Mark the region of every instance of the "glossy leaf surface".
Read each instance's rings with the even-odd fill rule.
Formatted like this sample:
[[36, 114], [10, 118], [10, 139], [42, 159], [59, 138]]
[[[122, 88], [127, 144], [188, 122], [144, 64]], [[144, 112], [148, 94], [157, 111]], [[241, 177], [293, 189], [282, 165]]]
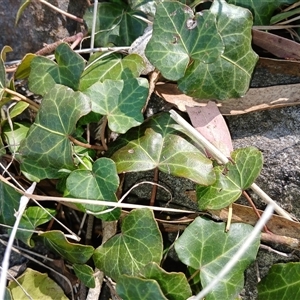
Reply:
[[61, 231], [53, 230], [54, 231], [49, 231], [39, 234], [39, 237], [41, 237], [46, 245], [50, 247], [53, 251], [59, 254], [67, 260], [72, 263], [83, 264], [87, 262], [94, 252], [94, 248], [91, 246], [73, 243], [69, 242]]
[[283, 300], [296, 299], [300, 298], [300, 263], [296, 262], [289, 263], [282, 263], [273, 265], [269, 271], [267, 276], [262, 279], [258, 285], [258, 299], [263, 300]]
[[56, 63], [49, 59], [41, 56], [37, 56], [32, 59], [31, 66], [31, 70], [29, 78], [29, 87], [31, 91], [37, 94], [44, 95], [48, 92], [52, 90], [56, 84], [61, 84], [69, 87], [74, 90], [78, 90], [79, 84], [79, 80], [82, 73], [85, 65], [84, 60], [80, 55], [76, 53], [66, 44], [62, 42], [56, 49], [55, 53]]
[[158, 227], [151, 210], [147, 209], [138, 209], [130, 212], [123, 220], [121, 226], [121, 233], [114, 236], [102, 245], [96, 249], [93, 258], [96, 266], [106, 274], [116, 281], [124, 274], [131, 275], [137, 275], [138, 273], [144, 266], [150, 262], [160, 263], [163, 247], [161, 234]]
[[194, 97], [207, 99], [216, 98], [220, 100], [224, 100], [230, 98], [237, 98], [243, 96], [248, 90], [253, 70], [258, 59], [258, 55], [251, 49], [251, 39], [252, 17], [251, 13], [246, 9], [240, 7], [227, 4], [224, 0], [213, 1], [210, 11], [215, 15], [218, 32], [222, 38], [225, 49], [223, 53], [212, 63], [205, 63], [199, 60], [194, 60], [186, 71], [185, 76], [178, 81], [178, 88], [186, 94]]
[[93, 269], [89, 266], [84, 264], [85, 265], [77, 264], [73, 264], [73, 268], [76, 275], [82, 282], [86, 287], [90, 288], [94, 288], [95, 286], [95, 282], [94, 273]]
[[75, 167], [72, 154], [72, 145], [68, 137], [75, 131], [76, 124], [80, 117], [90, 112], [90, 105], [89, 100], [86, 96], [79, 92], [74, 92], [69, 88], [59, 85], [55, 85], [50, 92], [45, 95], [39, 111], [33, 124], [30, 128], [26, 139], [24, 140], [19, 149], [21, 162], [21, 170], [36, 181], [45, 178], [58, 178], [62, 176], [59, 172], [60, 169], [66, 169], [73, 170]]
[[150, 170], [156, 168], [166, 173], [187, 178], [204, 185], [213, 184], [215, 177], [212, 166], [212, 162], [208, 159], [182, 135], [172, 127], [175, 123], [168, 114], [164, 113], [151, 118], [145, 122], [138, 128], [134, 128], [124, 135], [119, 138], [111, 147], [113, 154], [111, 157], [116, 163], [118, 173], [127, 172], [133, 172]]
[[241, 195], [243, 190], [247, 189], [253, 183], [260, 173], [263, 165], [263, 158], [261, 152], [257, 149], [253, 147], [247, 147], [249, 148], [239, 149], [233, 152], [232, 153], [232, 159], [234, 163], [230, 162], [224, 167], [222, 166], [218, 166], [214, 168], [216, 175], [216, 182], [210, 186], [205, 187], [199, 185], [196, 187], [196, 191], [199, 207], [201, 210], [212, 209], [217, 209], [224, 208], [238, 199]]
[[175, 81], [183, 77], [191, 61], [200, 61], [206, 64], [212, 63], [220, 56], [224, 49], [221, 37], [218, 32], [216, 25], [215, 15], [209, 11], [205, 11], [201, 14], [194, 15], [192, 9], [185, 5], [175, 1], [166, 1], [158, 4], [153, 29], [152, 37], [146, 48], [146, 55], [150, 62], [161, 71], [163, 76], [168, 79]]
[[[200, 271], [196, 277], [200, 278], [202, 287], [207, 286], [221, 270], [237, 251], [245, 241], [253, 228], [251, 225], [235, 223], [231, 225], [229, 232], [225, 232], [225, 223], [216, 223], [212, 221], [197, 217], [186, 229], [175, 243], [175, 249], [181, 261], [188, 266]], [[214, 288], [206, 297], [207, 300], [232, 299], [236, 299], [238, 293], [242, 290], [244, 283], [244, 271], [249, 264], [255, 259], [261, 239], [258, 236], [244, 255], [232, 269]]]
[[144, 119], [141, 111], [146, 103], [148, 92], [148, 81], [144, 78], [134, 78], [126, 80], [112, 80], [108, 79], [103, 82], [97, 82], [83, 92], [91, 99], [92, 105], [92, 111], [107, 116], [109, 128], [113, 131], [119, 133], [124, 133], [133, 127], [140, 125]]
[[[116, 169], [115, 163], [111, 159], [105, 158], [100, 158], [93, 163], [92, 170], [85, 170], [79, 169], [72, 172], [68, 177], [66, 183], [67, 189], [72, 196], [83, 199], [91, 199], [98, 200], [117, 201], [117, 198], [115, 194], [119, 185], [119, 178]], [[119, 217], [120, 213], [120, 209], [116, 209], [111, 213], [102, 214], [96, 214], [98, 213], [108, 208], [104, 206], [86, 204], [76, 204], [85, 211], [87, 210], [95, 213], [96, 217], [113, 220]]]

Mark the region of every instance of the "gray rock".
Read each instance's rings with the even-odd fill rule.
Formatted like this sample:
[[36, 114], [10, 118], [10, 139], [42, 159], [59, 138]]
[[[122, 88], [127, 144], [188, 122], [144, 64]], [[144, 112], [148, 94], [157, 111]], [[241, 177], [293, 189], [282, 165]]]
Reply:
[[[44, 47], [44, 44], [50, 44], [75, 33], [78, 24], [74, 21], [66, 18], [38, 1], [32, 1], [23, 12], [16, 27], [15, 25], [16, 15], [22, 1], [18, 0], [19, 1], [0, 1], [0, 26], [1, 30], [0, 41], [0, 49], [6, 45], [12, 47], [14, 51], [8, 55], [7, 60], [17, 60], [22, 58], [27, 53], [33, 53]], [[82, 17], [84, 11], [84, 7], [88, 4], [86, 0], [50, 0], [48, 2], [61, 9], [69, 12], [79, 17]]]

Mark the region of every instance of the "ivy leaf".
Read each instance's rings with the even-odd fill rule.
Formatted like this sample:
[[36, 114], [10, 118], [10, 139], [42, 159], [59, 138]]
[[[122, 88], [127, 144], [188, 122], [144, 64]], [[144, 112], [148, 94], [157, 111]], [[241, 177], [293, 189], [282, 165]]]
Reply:
[[220, 56], [224, 49], [221, 37], [218, 32], [216, 25], [216, 20], [215, 15], [211, 12], [206, 10], [199, 14], [194, 15], [192, 9], [185, 5], [175, 1], [173, 2], [166, 1], [158, 4], [153, 27], [153, 32], [152, 37], [147, 45], [145, 54], [151, 63], [161, 71], [163, 76], [168, 79], [174, 81], [178, 80], [184, 76], [190, 62], [194, 60], [207, 64], [214, 62]]
[[290, 5], [298, 1], [296, 0], [266, 0], [262, 1], [258, 0], [250, 0], [252, 1], [244, 0], [228, 0], [228, 3], [243, 7], [249, 9], [252, 13], [254, 17], [254, 25], [270, 25], [270, 20], [276, 10], [285, 5]]
[[139, 76], [143, 70], [145, 66], [143, 59], [139, 55], [135, 54], [131, 54], [126, 56], [122, 59], [122, 55], [114, 53], [108, 56], [102, 58], [102, 54], [96, 53], [90, 59], [86, 68], [82, 74], [80, 81], [80, 85], [79, 90], [84, 91], [93, 84], [99, 81], [102, 82], [106, 79], [117, 80], [123, 80], [131, 78], [135, 78]]
[[[81, 170], [79, 169], [72, 172], [68, 177], [66, 183], [67, 189], [72, 196], [84, 199], [89, 199], [113, 201], [117, 201], [117, 198], [115, 194], [119, 185], [119, 178], [116, 169], [115, 163], [111, 159], [105, 158], [100, 158], [94, 163], [91, 171], [87, 170]], [[88, 210], [94, 212], [96, 217], [107, 220], [114, 220], [119, 218], [120, 214], [120, 209], [113, 210], [113, 212], [104, 214], [97, 214], [108, 208], [104, 206], [83, 204], [77, 204], [83, 211]]]
[[[133, 16], [141, 13], [131, 10], [129, 6], [120, 3], [117, 5], [114, 3], [103, 2], [98, 4], [98, 8], [96, 24], [95, 46], [99, 47], [106, 46], [110, 43], [112, 43], [118, 46], [129, 46], [137, 37], [141, 36], [148, 25], [143, 21]], [[93, 7], [89, 7], [86, 11], [84, 17], [83, 17], [87, 24], [89, 29], [92, 28], [93, 20]]]
[[263, 158], [261, 152], [254, 147], [247, 147], [249, 148], [239, 149], [233, 152], [232, 153], [232, 159], [234, 163], [231, 162], [227, 163], [225, 167], [218, 166], [214, 168], [216, 175], [216, 182], [210, 186], [206, 187], [198, 185], [196, 188], [196, 193], [200, 210], [213, 209], [220, 209], [226, 207], [238, 199], [241, 195], [243, 190], [247, 189], [253, 183], [260, 173], [263, 165]]
[[108, 125], [111, 130], [118, 133], [124, 133], [133, 127], [140, 125], [144, 120], [142, 112], [142, 109], [146, 103], [148, 92], [148, 81], [144, 78], [135, 78], [122, 81], [124, 80], [106, 80], [103, 82], [97, 82], [94, 84], [84, 92], [91, 99], [92, 105], [92, 111], [107, 116]]
[[[30, 230], [35, 230], [38, 226], [43, 224], [51, 220], [53, 216], [56, 212], [56, 210], [52, 209], [47, 209], [39, 207], [35, 206], [37, 207], [28, 207], [24, 212], [22, 216], [22, 218], [19, 225], [19, 228]], [[19, 230], [16, 235], [16, 238], [22, 241], [29, 246], [32, 247], [34, 246], [34, 242], [31, 239], [33, 232], [27, 231]]]
[[85, 265], [77, 264], [73, 264], [72, 266], [76, 275], [82, 282], [86, 287], [90, 288], [94, 288], [95, 286], [95, 280], [94, 273], [93, 269], [89, 266], [84, 264]]
[[183, 137], [186, 137], [170, 126], [176, 124], [166, 112], [155, 116], [149, 119], [138, 128], [134, 128], [118, 139], [111, 145], [110, 150], [112, 154], [111, 158], [115, 161], [118, 173], [127, 172], [136, 172], [150, 170], [156, 168], [166, 173], [187, 178], [201, 184], [206, 185], [212, 184], [215, 180], [215, 177], [212, 166], [212, 162], [201, 152]]
[[2, 181], [0, 181], [0, 223], [12, 226], [14, 225], [16, 219], [15, 214], [16, 211], [18, 211], [21, 195], [10, 186]]
[[21, 123], [15, 122], [13, 124], [13, 131], [7, 123], [2, 127], [4, 141], [5, 141], [9, 148], [9, 149], [12, 153], [16, 153], [18, 149], [20, 144], [25, 138], [28, 132], [30, 125], [30, 123], [25, 122]]
[[78, 90], [80, 77], [84, 69], [85, 64], [84, 60], [80, 55], [76, 53], [70, 48], [68, 44], [62, 43], [56, 48], [55, 55], [56, 63], [49, 59], [41, 56], [37, 56], [32, 59], [31, 66], [31, 70], [29, 78], [29, 87], [31, 91], [37, 94], [44, 95], [49, 91], [51, 91], [55, 84], [59, 84], [67, 86], [74, 90]]
[[160, 287], [157, 281], [151, 279], [147, 279], [136, 277], [126, 275], [122, 275], [118, 280], [116, 290], [119, 296], [124, 300], [138, 299], [141, 300], [153, 300], [151, 299], [160, 300], [169, 300], [164, 295], [160, 288]]
[[18, 66], [16, 71], [14, 75], [15, 79], [25, 79], [29, 77], [31, 69], [31, 63], [34, 57], [36, 57], [36, 55], [31, 53], [27, 53], [23, 58], [21, 62]]
[[189, 66], [183, 78], [178, 81], [178, 86], [181, 91], [190, 96], [205, 99], [216, 98], [220, 100], [224, 100], [230, 98], [237, 98], [243, 96], [248, 90], [253, 70], [258, 59], [258, 55], [251, 49], [251, 38], [252, 16], [249, 10], [240, 7], [227, 4], [225, 0], [218, 0], [213, 2], [210, 11], [216, 16], [218, 31], [222, 38], [225, 49], [221, 56], [211, 63], [205, 63], [199, 60], [194, 60]]
[[178, 273], [174, 272], [168, 273], [158, 265], [152, 262], [145, 266], [145, 267], [141, 272], [145, 278], [155, 280], [159, 283], [160, 287], [167, 299], [172, 300], [185, 300], [190, 297], [192, 293], [187, 279], [183, 273]]
[[39, 234], [39, 235], [47, 246], [54, 251], [70, 262], [73, 263], [83, 264], [87, 262], [93, 254], [94, 250], [92, 246], [71, 243], [67, 240], [62, 232], [57, 230], [49, 231]]
[[55, 85], [50, 92], [45, 95], [34, 123], [30, 128], [26, 139], [21, 144], [19, 150], [19, 158], [21, 162], [21, 168], [22, 172], [36, 181], [46, 178], [59, 178], [63, 175], [58, 171], [61, 169], [73, 170], [75, 167], [72, 154], [72, 146], [68, 137], [75, 130], [76, 124], [80, 117], [90, 112], [90, 103], [88, 98], [80, 92], [75, 92], [65, 86]]
[[8, 288], [10, 291], [13, 299], [24, 300], [29, 298], [24, 292], [25, 289], [32, 299], [36, 299], [51, 300], [55, 296], [56, 299], [65, 300], [69, 299], [64, 293], [62, 289], [56, 282], [49, 278], [47, 274], [38, 272], [29, 268], [28, 267], [21, 276], [17, 278], [17, 281], [10, 281]]
[[[160, 263], [162, 256], [163, 247], [161, 234], [154, 218], [153, 213], [150, 209], [138, 209], [130, 212], [123, 220], [121, 226], [121, 233], [114, 236], [105, 243], [96, 249], [93, 258], [96, 266], [115, 281], [118, 281], [121, 275], [136, 275], [144, 266], [150, 262]], [[123, 258], [116, 260], [116, 257]]]
[[[185, 264], [195, 269], [200, 271], [196, 277], [199, 277], [203, 288], [207, 286], [221, 270], [237, 251], [248, 237], [254, 227], [249, 225], [236, 223], [231, 225], [229, 232], [225, 232], [225, 227], [224, 223], [216, 223], [212, 221], [197, 217], [186, 229], [175, 243], [175, 249], [180, 260]], [[242, 289], [244, 284], [244, 271], [249, 264], [254, 261], [257, 253], [260, 242], [260, 237], [258, 236], [244, 255], [233, 268], [214, 288], [204, 299], [210, 300], [227, 299], [227, 300], [234, 299]]]
[[259, 299], [270, 300], [283, 300], [298, 299], [300, 296], [300, 263], [290, 262], [292, 263], [282, 263], [273, 265], [269, 271], [268, 275], [261, 280], [258, 284], [258, 295]]

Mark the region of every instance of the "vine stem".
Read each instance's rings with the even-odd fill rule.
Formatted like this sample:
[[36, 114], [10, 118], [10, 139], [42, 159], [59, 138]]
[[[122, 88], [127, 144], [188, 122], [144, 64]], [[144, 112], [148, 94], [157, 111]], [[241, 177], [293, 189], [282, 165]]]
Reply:
[[[178, 114], [174, 110], [170, 110], [170, 114], [172, 119], [173, 119], [180, 125], [189, 132], [193, 138], [197, 140], [197, 142], [207, 150], [219, 163], [225, 164], [229, 162], [229, 159], [218, 149], [208, 141], [191, 125]], [[261, 189], [254, 183], [249, 187], [259, 196], [260, 196], [263, 201], [268, 204], [272, 203], [276, 212], [280, 215], [289, 220], [293, 221], [293, 219], [288, 212], [283, 209], [272, 199]]]
[[48, 2], [44, 0], [40, 0], [38, 1], [44, 4], [57, 12], [63, 15], [80, 23], [84, 23], [83, 19], [81, 18], [79, 18], [73, 15], [62, 10]]
[[18, 97], [18, 99], [13, 99], [19, 101], [21, 100], [29, 104], [31, 109], [37, 112], [38, 112], [39, 108], [39, 105], [33, 101], [24, 96], [20, 94], [19, 93], [7, 88], [5, 88], [5, 92], [6, 92], [14, 96]]

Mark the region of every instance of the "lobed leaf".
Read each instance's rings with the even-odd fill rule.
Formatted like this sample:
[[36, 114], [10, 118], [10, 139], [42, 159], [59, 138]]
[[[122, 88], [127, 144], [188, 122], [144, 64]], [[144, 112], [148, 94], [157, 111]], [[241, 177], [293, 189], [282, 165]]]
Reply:
[[298, 299], [300, 296], [300, 264], [297, 262], [293, 262], [289, 263], [282, 263], [273, 265], [269, 271], [267, 276], [262, 279], [258, 284], [258, 299], [265, 300], [281, 300]]
[[[229, 232], [225, 232], [225, 227], [224, 223], [216, 223], [212, 221], [197, 217], [185, 230], [175, 243], [175, 250], [180, 260], [185, 264], [199, 271], [195, 276], [200, 279], [203, 288], [208, 285], [221, 270], [237, 251], [245, 241], [251, 232], [253, 227], [249, 225], [236, 223], [231, 225]], [[206, 300], [234, 299], [242, 289], [244, 284], [244, 271], [249, 264], [254, 261], [257, 253], [260, 242], [259, 235], [244, 255], [232, 269], [214, 288], [205, 298]]]
[[131, 78], [135, 78], [140, 75], [144, 68], [144, 61], [140, 56], [136, 54], [132, 54], [128, 55], [123, 58], [122, 55], [114, 53], [108, 56], [103, 56], [102, 58], [102, 53], [97, 53], [92, 55], [89, 61], [87, 66], [81, 76], [79, 90], [84, 91], [92, 85], [97, 82], [102, 82], [107, 79], [116, 80], [123, 80]]
[[[118, 46], [129, 46], [137, 37], [141, 36], [148, 25], [143, 21], [133, 16], [137, 14], [142, 14], [135, 11], [131, 10], [129, 6], [124, 4], [125, 3], [120, 3], [117, 5], [114, 3], [103, 2], [98, 4], [98, 8], [96, 24], [95, 46], [100, 47], [106, 46], [112, 43]], [[94, 11], [93, 13], [93, 6], [87, 9], [83, 18], [90, 29], [92, 28]]]
[[[72, 196], [83, 199], [91, 199], [98, 200], [117, 201], [117, 198], [115, 194], [119, 186], [119, 178], [116, 169], [115, 163], [111, 159], [105, 158], [99, 158], [94, 163], [91, 171], [79, 169], [72, 172], [68, 177], [66, 183], [67, 189]], [[76, 205], [84, 211], [88, 210], [94, 213], [96, 217], [107, 220], [114, 220], [119, 218], [120, 214], [120, 209], [114, 209], [111, 213], [99, 214], [98, 213], [108, 208], [104, 206], [85, 204], [78, 204]]]
[[175, 1], [165, 1], [158, 4], [153, 27], [153, 32], [152, 37], [147, 45], [145, 54], [151, 63], [161, 71], [163, 76], [168, 79], [174, 81], [178, 80], [184, 76], [189, 64], [194, 60], [208, 64], [213, 62], [221, 55], [224, 50], [222, 39], [218, 32], [215, 15], [211, 12], [206, 10], [199, 14], [194, 15], [192, 9], [185, 5]]
[[206, 187], [198, 185], [196, 188], [196, 193], [200, 210], [213, 209], [220, 209], [229, 205], [238, 199], [241, 195], [243, 190], [247, 189], [253, 183], [260, 173], [263, 165], [263, 158], [261, 152], [254, 147], [247, 147], [249, 148], [239, 149], [231, 153], [233, 162], [230, 162], [223, 167], [221, 165], [214, 168], [216, 175], [216, 181], [211, 185]]
[[161, 234], [154, 218], [153, 212], [149, 209], [138, 209], [130, 212], [123, 220], [121, 226], [121, 233], [114, 236], [95, 250], [93, 257], [96, 267], [103, 271], [107, 275], [117, 282], [123, 274], [137, 275], [140, 270], [147, 264], [150, 262], [160, 263], [162, 256], [163, 247]]
[[68, 137], [75, 131], [76, 124], [80, 117], [90, 112], [90, 103], [88, 98], [80, 92], [75, 92], [64, 86], [56, 85], [45, 95], [34, 123], [30, 127], [27, 137], [21, 144], [19, 150], [19, 158], [21, 162], [21, 168], [22, 172], [36, 181], [46, 178], [58, 178], [62, 176], [59, 172], [60, 169], [66, 169], [73, 170], [75, 167], [72, 152], [72, 145]]
[[67, 86], [74, 90], [78, 90], [80, 77], [84, 69], [85, 63], [83, 58], [78, 54], [72, 50], [68, 44], [62, 43], [57, 47], [55, 51], [55, 55], [56, 63], [49, 59], [41, 56], [37, 56], [32, 59], [31, 64], [31, 71], [29, 77], [29, 87], [31, 91], [37, 94], [44, 95], [48, 92], [50, 92], [55, 85], [55, 84], [59, 84]]
[[248, 90], [253, 70], [258, 59], [258, 55], [251, 49], [251, 39], [252, 17], [251, 13], [246, 9], [240, 7], [227, 4], [225, 0], [214, 1], [210, 9], [211, 13], [215, 15], [218, 31], [222, 38], [225, 49], [223, 53], [212, 63], [205, 63], [199, 60], [192, 61], [187, 70], [184, 77], [178, 81], [178, 86], [181, 91], [190, 96], [207, 99], [216, 98], [219, 100], [224, 100], [230, 98], [237, 98], [243, 96]]
[[173, 175], [187, 178], [201, 184], [206, 185], [212, 184], [215, 180], [215, 177], [212, 166], [212, 162], [201, 152], [186, 139], [184, 135], [172, 128], [175, 123], [167, 113], [163, 113], [155, 116], [149, 119], [138, 128], [132, 129], [118, 139], [110, 147], [111, 158], [115, 161], [118, 173], [127, 172], [134, 172], [150, 170], [156, 168], [162, 171]]
[[26, 231], [22, 230], [19, 230], [16, 235], [16, 238], [22, 241], [29, 246], [32, 247], [34, 246], [34, 243], [32, 239], [33, 232], [38, 226], [43, 224], [51, 220], [53, 216], [56, 212], [56, 210], [52, 209], [47, 209], [36, 206], [37, 207], [28, 207], [24, 212], [21, 219], [19, 226], [20, 229], [27, 229]]
[[109, 127], [113, 132], [124, 133], [133, 127], [140, 125], [144, 120], [142, 112], [142, 109], [146, 103], [148, 92], [148, 81], [144, 78], [133, 78], [126, 80], [112, 80], [108, 79], [103, 82], [97, 82], [87, 89], [84, 93], [86, 95], [91, 99], [92, 107], [92, 111], [107, 116], [108, 124]]
[[71, 243], [67, 240], [63, 232], [57, 230], [47, 231], [48, 232], [40, 233], [39, 235], [47, 246], [55, 252], [57, 253], [67, 260], [72, 263], [83, 264], [87, 262], [90, 258], [94, 252], [94, 248], [91, 246], [79, 244]]

